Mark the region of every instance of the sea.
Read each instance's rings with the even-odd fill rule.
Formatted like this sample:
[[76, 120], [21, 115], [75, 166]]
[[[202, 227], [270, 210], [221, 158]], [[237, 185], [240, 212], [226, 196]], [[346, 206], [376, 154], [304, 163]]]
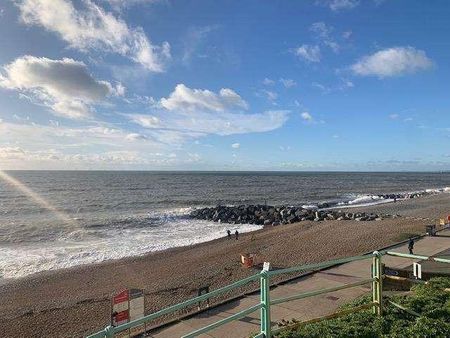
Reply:
[[261, 204], [278, 205], [316, 205], [323, 202], [342, 203], [357, 205], [390, 202], [375, 197], [379, 194], [414, 192], [429, 189], [449, 192], [450, 172], [419, 173], [405, 172], [179, 172], [131, 171], [7, 171], [0, 173], [0, 279], [5, 281], [44, 271], [94, 263], [208, 241], [225, 236], [227, 229], [248, 232], [258, 230], [262, 226], [246, 224], [234, 225], [191, 219], [187, 216], [193, 208], [219, 205]]

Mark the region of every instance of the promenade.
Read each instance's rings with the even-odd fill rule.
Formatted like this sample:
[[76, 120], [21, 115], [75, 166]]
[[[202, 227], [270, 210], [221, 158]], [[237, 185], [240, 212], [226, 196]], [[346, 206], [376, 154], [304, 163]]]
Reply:
[[[336, 311], [338, 307], [370, 291], [370, 284], [338, 291], [304, 299], [293, 301], [271, 306], [272, 326], [283, 320], [290, 320], [294, 318], [299, 321], [307, 320], [331, 314]], [[270, 294], [271, 298], [279, 298], [323, 288], [333, 287], [370, 278], [370, 268], [371, 260], [364, 260], [344, 264], [305, 276], [272, 288]], [[259, 292], [240, 299], [231, 301], [165, 327], [154, 331], [150, 336], [154, 338], [169, 338], [180, 337], [195, 330], [230, 316], [259, 302]], [[252, 334], [259, 332], [259, 310], [250, 315], [217, 328], [207, 334], [203, 334], [198, 337], [230, 338], [248, 337]], [[429, 256], [436, 255], [450, 249], [450, 230], [441, 231], [438, 237], [424, 237], [416, 241], [414, 249], [414, 254]], [[413, 260], [397, 257], [383, 256], [383, 263], [390, 267], [405, 268], [412, 264]], [[407, 243], [389, 249], [397, 252], [408, 253]]]

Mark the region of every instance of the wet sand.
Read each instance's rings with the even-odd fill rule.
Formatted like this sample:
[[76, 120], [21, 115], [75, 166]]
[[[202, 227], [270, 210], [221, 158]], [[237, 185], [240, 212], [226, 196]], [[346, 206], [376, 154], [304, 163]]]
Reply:
[[442, 194], [388, 204], [350, 209], [383, 213], [398, 214], [405, 217], [368, 222], [347, 221], [305, 222], [268, 228], [248, 234], [242, 234], [238, 240], [221, 239], [188, 247], [177, 248], [146, 255], [33, 275], [0, 285], [0, 331], [3, 337], [80, 337], [99, 330], [109, 324], [111, 295], [125, 287], [144, 288], [146, 296], [146, 312], [153, 312], [165, 306], [196, 296], [198, 288], [207, 285], [214, 289], [257, 272], [258, 268], [252, 269], [241, 268], [238, 255], [247, 252], [256, 253], [261, 261], [269, 261], [274, 269], [306, 263], [316, 262], [369, 252], [405, 239], [411, 234], [424, 233], [424, 226], [450, 213], [450, 194]]

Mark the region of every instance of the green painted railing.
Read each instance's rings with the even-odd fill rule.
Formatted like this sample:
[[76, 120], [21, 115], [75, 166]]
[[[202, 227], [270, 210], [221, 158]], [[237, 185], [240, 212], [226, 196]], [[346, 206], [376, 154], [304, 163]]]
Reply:
[[[205, 294], [166, 308], [154, 313], [115, 327], [109, 326], [103, 330], [87, 337], [88, 338], [104, 338], [112, 337], [116, 334], [159, 318], [164, 315], [170, 314], [185, 308], [243, 286], [251, 282], [260, 281], [260, 301], [259, 303], [230, 316], [185, 335], [181, 338], [192, 338], [210, 331], [218, 327], [233, 321], [244, 317], [256, 311], [260, 310], [260, 333], [254, 338], [271, 338], [272, 335], [278, 332], [284, 328], [275, 329], [271, 327], [271, 316], [270, 306], [295, 300], [302, 299], [354, 287], [360, 286], [368, 283], [372, 283], [372, 302], [361, 306], [338, 313], [336, 315], [356, 312], [371, 306], [375, 314], [382, 315], [382, 285], [384, 276], [382, 273], [382, 256], [385, 255], [420, 260], [433, 260], [437, 262], [450, 263], [450, 259], [407, 254], [390, 251], [386, 251], [380, 252], [376, 251], [372, 254], [368, 255], [357, 256], [283, 269], [267, 271], [266, 270]], [[270, 277], [282, 274], [304, 272], [314, 270], [322, 269], [337, 265], [367, 259], [372, 259], [371, 269], [371, 278], [365, 279], [355, 282], [329, 288], [322, 289], [271, 300], [270, 297]], [[330, 315], [322, 318], [332, 318]]]

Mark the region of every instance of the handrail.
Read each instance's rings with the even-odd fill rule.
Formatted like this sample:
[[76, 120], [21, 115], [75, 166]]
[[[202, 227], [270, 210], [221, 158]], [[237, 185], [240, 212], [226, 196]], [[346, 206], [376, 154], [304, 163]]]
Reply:
[[357, 282], [341, 285], [340, 286], [323, 289], [313, 291], [299, 294], [292, 296], [280, 298], [272, 300], [270, 304], [274, 305], [290, 301], [306, 298], [326, 293], [328, 293], [341, 290], [358, 286], [363, 285], [376, 280], [376, 278], [368, 278], [370, 279], [365, 279]]
[[450, 263], [450, 259], [446, 259], [437, 257], [429, 256], [425, 256], [412, 254], [402, 253], [391, 251], [387, 251], [383, 253], [386, 254], [390, 256], [394, 256], [403, 258], [407, 258], [424, 260], [428, 260], [445, 263]]
[[335, 265], [356, 261], [368, 259], [373, 257], [373, 255], [365, 255], [349, 257], [341, 259], [333, 260], [328, 261], [324, 262], [298, 266], [294, 267], [276, 270], [272, 270], [267, 273], [272, 276], [281, 274], [312, 270], [320, 268], [324, 268], [329, 267]]
[[259, 303], [251, 307], [241, 311], [231, 316], [225, 318], [219, 321], [213, 323], [205, 327], [196, 330], [186, 335], [182, 336], [182, 338], [193, 338], [199, 335], [210, 331], [218, 327], [234, 320], [239, 319], [247, 315], [260, 309], [261, 309], [262, 305], [263, 304]]
[[404, 311], [417, 317], [420, 317], [420, 314], [401, 305], [390, 300], [388, 302], [392, 305]]

